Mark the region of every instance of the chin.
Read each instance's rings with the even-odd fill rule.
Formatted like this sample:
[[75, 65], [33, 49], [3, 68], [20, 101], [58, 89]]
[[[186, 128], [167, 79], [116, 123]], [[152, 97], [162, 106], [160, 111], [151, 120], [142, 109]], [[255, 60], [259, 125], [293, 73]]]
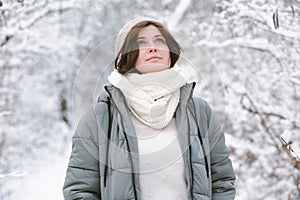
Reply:
[[171, 67], [163, 63], [147, 63], [139, 66], [136, 66], [136, 69], [141, 73], [147, 73], [156, 72], [163, 71], [170, 68]]

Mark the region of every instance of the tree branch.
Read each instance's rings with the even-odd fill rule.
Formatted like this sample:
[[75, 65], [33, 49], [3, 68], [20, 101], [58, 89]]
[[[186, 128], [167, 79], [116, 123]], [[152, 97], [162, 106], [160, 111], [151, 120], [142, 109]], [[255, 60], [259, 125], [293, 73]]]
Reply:
[[251, 113], [256, 114], [267, 116], [269, 117], [270, 116], [276, 117], [283, 120], [286, 120], [287, 118], [279, 114], [270, 112], [263, 112], [265, 111], [260, 112], [256, 111], [258, 110], [255, 106], [255, 109], [250, 108], [252, 107], [247, 107], [243, 102], [244, 97], [246, 96], [247, 98], [250, 102], [253, 107], [254, 105], [253, 101], [249, 98], [248, 94], [243, 94], [243, 95], [240, 102], [241, 102], [242, 108], [246, 110]]
[[4, 41], [0, 43], [0, 47], [2, 47], [7, 44], [10, 39], [14, 37], [11, 35], [6, 35]]

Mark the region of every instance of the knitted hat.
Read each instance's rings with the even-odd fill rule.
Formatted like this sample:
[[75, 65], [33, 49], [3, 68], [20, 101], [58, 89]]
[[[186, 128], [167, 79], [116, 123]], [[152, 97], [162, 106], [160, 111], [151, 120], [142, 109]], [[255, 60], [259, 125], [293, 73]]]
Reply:
[[137, 24], [144, 21], [148, 21], [157, 22], [161, 24], [163, 23], [155, 19], [147, 17], [140, 17], [142, 18], [138, 18], [131, 20], [124, 25], [119, 32], [116, 39], [115, 46], [115, 50], [116, 54], [120, 51], [125, 40], [130, 30]]

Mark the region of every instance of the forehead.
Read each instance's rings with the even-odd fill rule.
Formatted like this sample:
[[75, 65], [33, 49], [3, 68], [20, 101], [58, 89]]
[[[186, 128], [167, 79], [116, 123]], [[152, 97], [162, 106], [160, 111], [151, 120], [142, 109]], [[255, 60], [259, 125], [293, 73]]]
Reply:
[[145, 37], [149, 36], [147, 37], [162, 35], [160, 29], [153, 25], [149, 25], [149, 26], [143, 28], [139, 31], [138, 36], [139, 37]]

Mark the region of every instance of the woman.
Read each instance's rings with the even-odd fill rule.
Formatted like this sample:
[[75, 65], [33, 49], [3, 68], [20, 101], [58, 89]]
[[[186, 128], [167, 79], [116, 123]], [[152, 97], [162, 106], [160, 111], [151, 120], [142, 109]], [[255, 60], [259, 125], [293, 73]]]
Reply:
[[225, 144], [222, 128], [206, 102], [199, 98], [192, 97], [193, 89], [196, 83], [189, 83], [189, 74], [175, 65], [179, 57], [181, 48], [166, 28], [158, 21], [146, 18], [131, 20], [121, 29], [116, 41], [116, 52], [115, 69], [108, 78], [111, 85], [105, 86], [105, 91], [99, 98], [95, 106], [82, 117], [73, 136], [73, 146], [63, 190], [65, 199], [164, 199], [202, 199], [227, 200], [234, 199], [235, 193], [234, 183], [235, 177]]

